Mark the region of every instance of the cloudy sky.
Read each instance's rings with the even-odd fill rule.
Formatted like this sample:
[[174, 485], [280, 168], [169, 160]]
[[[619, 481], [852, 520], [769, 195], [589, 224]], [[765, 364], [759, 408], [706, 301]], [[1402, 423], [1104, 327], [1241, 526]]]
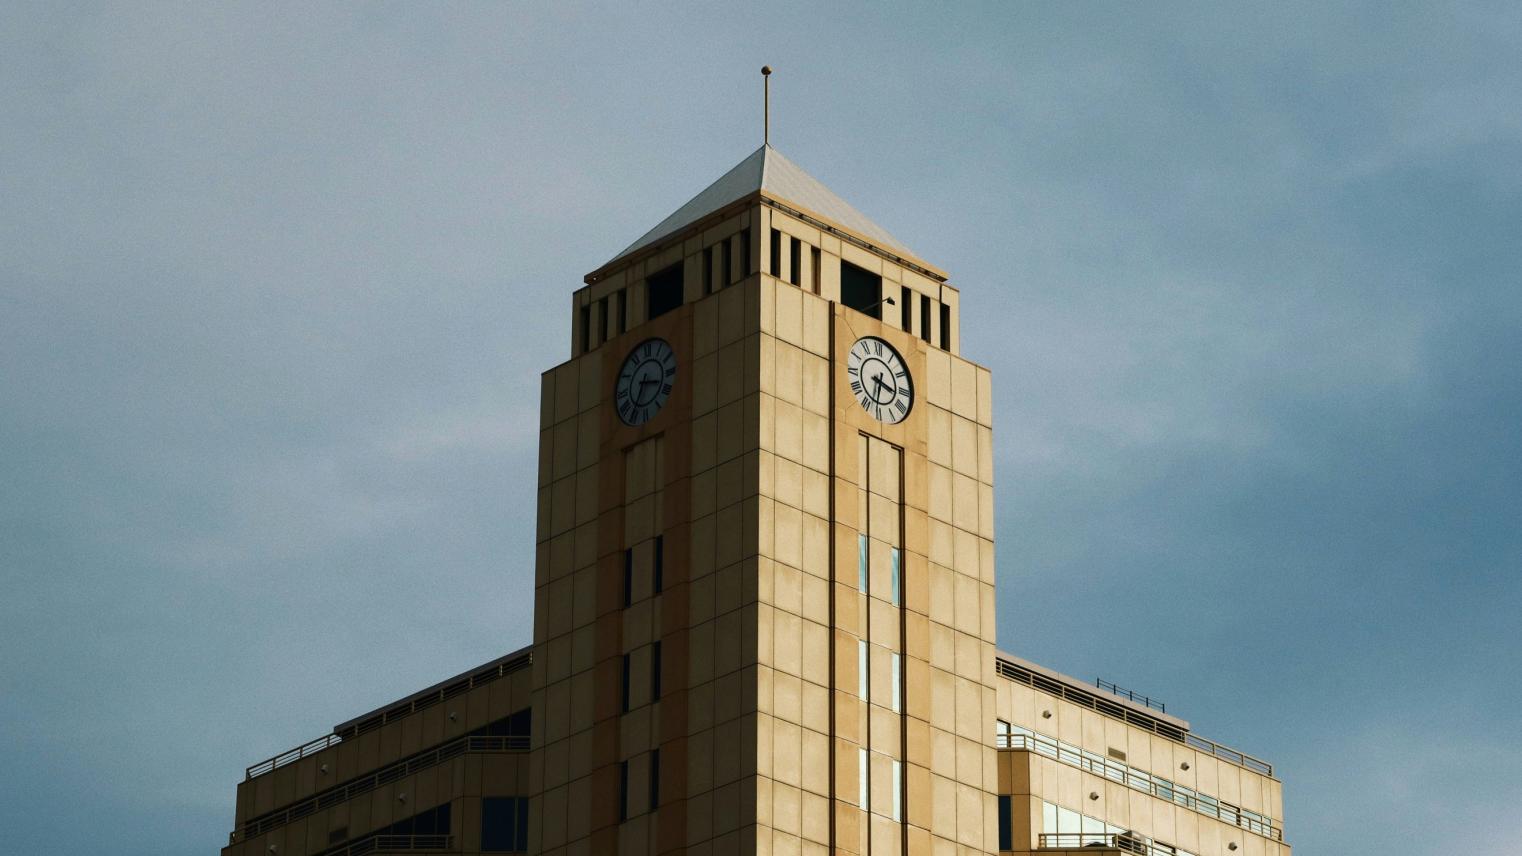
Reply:
[[1275, 762], [1287, 784], [1286, 837], [1303, 854], [1488, 852], [1522, 837], [1522, 786], [1513, 774], [1522, 691], [1522, 14], [1514, 3], [1448, 5], [1307, 3], [1224, 10], [1220, 4], [752, 5], [728, 9], [641, 4], [125, 5], [9, 2], [0, 13], [0, 585], [0, 818], [14, 852], [204, 855], [225, 842], [241, 769], [356, 714], [529, 642], [538, 373], [569, 356], [569, 293], [596, 267], [759, 145], [759, 65], [774, 65], [774, 144], [954, 278], [965, 299], [964, 353], [995, 372], [1001, 647], [1079, 677], [1103, 677], [1161, 698], [1205, 735]]

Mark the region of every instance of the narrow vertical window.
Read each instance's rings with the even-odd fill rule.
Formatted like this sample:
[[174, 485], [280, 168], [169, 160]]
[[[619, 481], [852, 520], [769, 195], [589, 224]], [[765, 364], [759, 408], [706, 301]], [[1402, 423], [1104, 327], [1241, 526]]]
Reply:
[[859, 559], [859, 590], [864, 593], [868, 591], [868, 542], [867, 535], [863, 533], [858, 535]]
[[948, 351], [952, 349], [950, 326], [951, 328], [951, 315], [949, 305], [943, 303], [940, 307], [940, 348]]
[[869, 696], [869, 655], [868, 642], [864, 640], [858, 640], [859, 695], [863, 700], [867, 700]]
[[741, 231], [740, 238], [741, 259], [740, 263], [741, 271], [741, 277], [749, 276], [752, 272], [751, 263], [751, 229], [748, 227]]
[[781, 278], [781, 242], [782, 236], [779, 230], [771, 229], [770, 254], [770, 272], [774, 277]]
[[913, 295], [909, 287], [905, 286], [901, 288], [900, 302], [901, 326], [906, 332], [913, 333], [912, 318]]
[[632, 605], [633, 595], [633, 550], [630, 548], [625, 550], [624, 559], [623, 586], [623, 606], [626, 608]]
[[931, 338], [930, 328], [931, 314], [931, 301], [929, 297], [922, 295], [919, 301], [920, 338], [925, 342], [929, 342]]
[[622, 288], [617, 293], [617, 332], [620, 334], [626, 332], [628, 324], [627, 313], [627, 288]]
[[653, 585], [654, 593], [658, 594], [663, 591], [663, 535], [656, 535], [654, 542], [653, 575]]
[[662, 666], [663, 662], [661, 641], [655, 641], [652, 646], [651, 663], [652, 674], [651, 683], [651, 693], [652, 701], [658, 701], [662, 694]]
[[704, 295], [708, 295], [714, 292], [714, 273], [713, 266], [714, 262], [712, 245], [704, 248], [702, 259], [703, 271], [703, 291]]
[[1013, 850], [1011, 822], [1011, 795], [999, 795], [998, 800], [998, 846], [1001, 851]]
[[903, 793], [902, 795], [903, 783], [902, 762], [896, 759], [892, 762], [892, 775], [893, 797], [892, 817], [895, 822], [902, 822]]
[[660, 775], [660, 751], [658, 748], [651, 750], [649, 762], [650, 767], [649, 774], [649, 810], [652, 812], [656, 811], [659, 805]]
[[627, 713], [630, 709], [631, 693], [630, 679], [631, 675], [631, 655], [626, 653], [622, 656], [621, 671], [621, 712]]
[[801, 285], [801, 241], [797, 238], [792, 238], [790, 245], [790, 282], [795, 285]]
[[628, 761], [621, 761], [619, 769], [619, 821], [624, 823], [628, 818], [628, 789], [629, 785], [628, 776]]
[[608, 298], [605, 297], [598, 301], [598, 310], [596, 322], [597, 326], [596, 330], [597, 334], [597, 338], [599, 342], [605, 341], [609, 338], [608, 334], [609, 326]]
[[891, 550], [891, 602], [896, 606], [901, 605], [902, 596], [900, 549], [894, 546]]
[[892, 688], [891, 708], [894, 713], [902, 713], [902, 661], [900, 652], [893, 652], [891, 656], [892, 664], [892, 672], [891, 676]]
[[868, 751], [864, 748], [859, 748], [859, 806], [864, 810], [870, 810], [869, 776]]
[[730, 285], [734, 280], [734, 273], [732, 263], [732, 244], [730, 239], [726, 238], [723, 242], [722, 246], [719, 288]]
[[580, 316], [581, 338], [582, 350], [584, 353], [590, 351], [593, 347], [591, 339], [591, 307], [588, 303], [580, 308]]
[[813, 294], [821, 294], [821, 250], [817, 247], [811, 247], [812, 265], [812, 278], [811, 283]]

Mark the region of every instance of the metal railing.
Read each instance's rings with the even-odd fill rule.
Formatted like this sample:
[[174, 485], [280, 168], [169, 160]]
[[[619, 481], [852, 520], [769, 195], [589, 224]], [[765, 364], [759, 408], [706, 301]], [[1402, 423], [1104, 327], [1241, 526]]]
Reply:
[[367, 854], [386, 853], [400, 851], [446, 851], [454, 849], [453, 836], [446, 834], [401, 835], [382, 834], [369, 836], [353, 843], [320, 852], [317, 856], [363, 856]]
[[1125, 764], [1043, 735], [1014, 733], [1000, 736], [999, 748], [1031, 751], [1192, 810], [1276, 841], [1282, 840], [1282, 831], [1270, 817], [1238, 807], [1174, 782], [1135, 769]]
[[996, 671], [1004, 677], [1168, 738], [1263, 775], [1272, 776], [1274, 769], [1270, 763], [1190, 733], [1177, 726], [1141, 712], [1110, 701], [1078, 687], [1072, 687], [1030, 670], [1001, 657], [996, 660]]
[[531, 654], [527, 651], [513, 659], [499, 663], [421, 696], [415, 697], [371, 717], [328, 735], [323, 736], [246, 768], [246, 781], [338, 744], [347, 738], [352, 738], [485, 684], [528, 667], [531, 663]]
[[1123, 833], [1043, 833], [1038, 836], [1038, 846], [1042, 848], [1067, 849], [1096, 848], [1100, 847], [1149, 856], [1176, 856], [1176, 851], [1156, 848], [1140, 837]]
[[1102, 679], [1096, 679], [1096, 687], [1149, 708], [1166, 713], [1166, 707], [1164, 703]]
[[525, 735], [507, 736], [469, 736], [454, 739], [357, 778], [321, 791], [307, 798], [248, 820], [230, 835], [230, 843], [236, 843], [240, 834], [245, 840], [319, 811], [336, 805], [419, 771], [432, 767], [466, 752], [528, 752], [530, 747], [530, 737]]

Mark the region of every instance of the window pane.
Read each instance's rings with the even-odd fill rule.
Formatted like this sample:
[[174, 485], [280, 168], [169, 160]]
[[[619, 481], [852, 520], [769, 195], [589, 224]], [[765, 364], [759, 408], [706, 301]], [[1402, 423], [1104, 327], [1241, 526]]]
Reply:
[[859, 591], [866, 593], [868, 589], [868, 540], [865, 533], [858, 535], [859, 559]]
[[892, 652], [892, 694], [891, 705], [893, 712], [897, 713], [901, 712], [902, 705], [901, 700], [902, 689], [901, 674], [901, 655], [897, 652]]
[[[520, 816], [526, 822], [526, 800], [513, 797], [489, 797], [482, 800], [482, 825], [481, 830], [482, 850], [488, 852], [509, 852], [526, 850], [526, 829], [519, 830]], [[517, 842], [521, 840], [525, 843], [521, 848]], [[520, 809], [520, 803], [525, 807]]]
[[1011, 795], [1000, 795], [998, 799], [998, 845], [1001, 850], [1012, 850], [1011, 803]]
[[868, 699], [869, 687], [869, 660], [868, 643], [864, 640], [859, 640], [858, 644], [859, 662], [859, 696], [864, 700]]
[[892, 817], [895, 822], [902, 822], [902, 787], [903, 783], [902, 776], [902, 762], [898, 760], [892, 760], [892, 777], [893, 799]]
[[891, 549], [891, 602], [895, 605], [901, 605], [901, 584], [900, 561], [900, 550], [896, 547]]
[[867, 750], [863, 748], [859, 750], [859, 806], [865, 810], [870, 809], [868, 762]]

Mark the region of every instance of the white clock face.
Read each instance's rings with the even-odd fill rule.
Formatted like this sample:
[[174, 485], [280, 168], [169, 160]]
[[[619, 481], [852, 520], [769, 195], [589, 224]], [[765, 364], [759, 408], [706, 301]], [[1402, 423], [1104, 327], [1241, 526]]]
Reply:
[[851, 390], [861, 406], [878, 421], [896, 424], [906, 418], [913, 405], [913, 383], [906, 365], [898, 352], [883, 340], [873, 337], [864, 337], [854, 343], [847, 356], [847, 372]]
[[676, 357], [670, 344], [661, 339], [649, 339], [636, 346], [625, 359], [619, 371], [615, 389], [615, 405], [622, 422], [632, 426], [644, 424], [658, 412], [668, 399], [673, 387], [676, 371]]

